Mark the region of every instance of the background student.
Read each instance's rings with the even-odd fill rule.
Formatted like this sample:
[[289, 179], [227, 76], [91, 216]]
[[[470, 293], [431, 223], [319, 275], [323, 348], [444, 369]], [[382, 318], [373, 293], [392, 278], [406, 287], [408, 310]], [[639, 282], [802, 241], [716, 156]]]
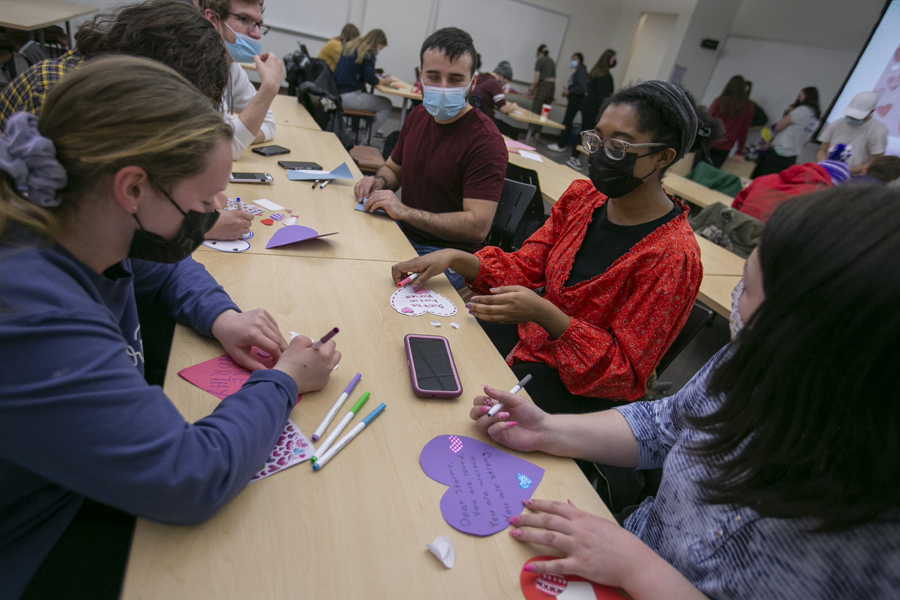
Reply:
[[[88, 499], [140, 517], [172, 524], [196, 524], [214, 515], [249, 482], [274, 447], [300, 392], [322, 389], [340, 358], [332, 341], [315, 351], [302, 335], [288, 345], [273, 318], [261, 309], [242, 313], [204, 268], [189, 257], [217, 216], [209, 204], [228, 185], [231, 166], [231, 131], [216, 106], [179, 75], [157, 62], [131, 57], [97, 59], [65, 77], [48, 96], [39, 119], [23, 112], [9, 120], [6, 138], [0, 138], [0, 289], [4, 290], [0, 315], [0, 359], [5, 367], [0, 383], [0, 576], [4, 597], [17, 598]], [[178, 320], [217, 340], [237, 362], [255, 371], [241, 390], [222, 400], [208, 417], [188, 424], [158, 386], [148, 386], [143, 377], [143, 348], [136, 306], [159, 297]], [[277, 363], [267, 370], [249, 353], [253, 345], [269, 353]], [[125, 558], [106, 555], [87, 564], [114, 561], [123, 567]]]
[[519, 378], [531, 373], [530, 394], [537, 404], [549, 412], [591, 412], [642, 398], [655, 367], [684, 325], [698, 291], [702, 274], [699, 251], [687, 218], [688, 209], [665, 194], [659, 182], [668, 167], [692, 149], [704, 150], [717, 137], [716, 125], [684, 90], [668, 82], [650, 81], [622, 90], [609, 99], [595, 130], [582, 132], [583, 145], [591, 153], [590, 182], [576, 180], [554, 205], [549, 220], [513, 254], [491, 246], [474, 253], [448, 249], [394, 265], [392, 275], [398, 282], [410, 272], [420, 273], [419, 284], [449, 268], [469, 281], [477, 294], [466, 303]]
[[[524, 398], [486, 387], [469, 414], [495, 441], [518, 451], [538, 451], [623, 467], [663, 470], [658, 494], [619, 514], [624, 529], [563, 502], [525, 501], [530, 511], [512, 519], [511, 536], [519, 541], [550, 546], [564, 558], [533, 564], [533, 573], [572, 573], [600, 583], [622, 587], [635, 600], [666, 598], [760, 599], [791, 598], [826, 600], [842, 597], [895, 599], [900, 582], [900, 487], [895, 484], [900, 473], [900, 402], [896, 401], [893, 366], [900, 360], [900, 322], [896, 310], [900, 272], [883, 268], [900, 253], [900, 196], [881, 187], [850, 186], [793, 199], [779, 208], [767, 225], [760, 244], [747, 261], [737, 308], [745, 325], [733, 343], [721, 350], [677, 395], [654, 402], [641, 402], [593, 415], [548, 415]], [[871, 402], [872, 389], [889, 390], [886, 402]], [[485, 415], [496, 401], [504, 402], [504, 410], [491, 419]]]
[[344, 108], [372, 111], [376, 113], [373, 128], [377, 133], [390, 114], [393, 106], [388, 98], [366, 92], [366, 85], [376, 86], [383, 80], [393, 80], [379, 76], [375, 70], [376, 55], [388, 45], [385, 33], [380, 29], [373, 29], [365, 35], [345, 44], [340, 58], [334, 72], [334, 78]]
[[798, 156], [814, 131], [818, 126], [821, 115], [818, 91], [816, 87], [806, 87], [799, 92], [796, 101], [788, 107], [783, 116], [773, 128], [777, 134], [770, 145], [768, 154], [755, 170], [753, 174], [754, 178], [763, 175], [779, 173], [790, 166], [795, 164]]
[[532, 112], [540, 115], [543, 104], [550, 104], [554, 98], [555, 92], [555, 84], [556, 66], [553, 60], [549, 56], [549, 50], [545, 44], [541, 44], [537, 50], [537, 56], [534, 69], [534, 79], [529, 89], [529, 94], [533, 99]]
[[571, 66], [574, 71], [562, 93], [567, 98], [568, 102], [563, 124], [564, 128], [557, 142], [549, 145], [548, 149], [555, 152], [560, 152], [567, 146], [575, 117], [581, 109], [583, 99], [586, 93], [588, 81], [587, 71], [584, 65], [584, 56], [580, 53], [572, 54]]
[[[743, 153], [754, 111], [753, 103], [749, 101], [744, 79], [740, 76], [734, 76], [729, 80], [720, 96], [716, 98], [710, 106], [710, 115], [721, 120], [724, 127], [724, 134], [721, 140], [715, 143], [710, 151], [711, 162], [715, 167], [720, 168], [736, 144], [737, 148], [734, 158], [739, 161], [743, 160]], [[694, 167], [698, 164], [702, 157], [697, 155], [694, 160]]]
[[[62, 78], [91, 58], [106, 54], [119, 54], [139, 56], [158, 61], [174, 69], [196, 86], [204, 95], [220, 104], [228, 82], [228, 65], [221, 35], [194, 7], [174, 0], [153, 0], [145, 3], [126, 6], [115, 13], [103, 13], [82, 24], [75, 35], [76, 47], [58, 58], [42, 61], [21, 74], [0, 92], [0, 129], [4, 128], [9, 117], [18, 112], [38, 113], [47, 95]], [[234, 240], [249, 231], [254, 216], [243, 211], [224, 211], [224, 199], [217, 200], [220, 217], [205, 237], [212, 240]]]
[[[281, 60], [271, 52], [262, 54], [261, 38], [269, 31], [269, 26], [263, 24], [262, 9], [262, 0], [198, 0], [200, 9], [205, 17], [215, 26], [224, 41], [228, 53], [229, 76], [223, 99], [222, 108], [234, 131], [232, 146], [232, 160], [238, 160], [249, 145], [273, 140], [275, 132], [274, 116], [269, 109], [284, 79], [284, 70]], [[258, 89], [253, 86], [240, 63], [254, 63], [261, 81]]]
[[859, 92], [844, 110], [844, 118], [834, 120], [825, 127], [819, 135], [820, 147], [817, 153], [817, 161], [825, 160], [832, 145], [843, 144], [851, 149], [851, 155], [848, 161], [852, 174], [860, 174], [873, 159], [884, 154], [887, 146], [888, 129], [884, 124], [872, 118], [879, 96], [873, 92]]
[[319, 53], [318, 58], [325, 61], [330, 71], [334, 72], [343, 49], [343, 45], [360, 37], [360, 33], [358, 29], [355, 25], [348, 23], [343, 28], [339, 36], [332, 39], [325, 43]]
[[[614, 91], [614, 84], [610, 69], [616, 66], [616, 51], [607, 48], [588, 73], [587, 89], [581, 105], [582, 120], [581, 131], [587, 131], [593, 129], [597, 123], [600, 108], [606, 100]], [[576, 144], [573, 148], [572, 155], [566, 164], [577, 170], [581, 170], [580, 154]]]
[[[470, 96], [470, 103], [478, 107], [497, 126], [501, 133], [517, 140], [518, 130], [506, 123], [495, 118], [494, 113], [495, 109], [504, 114], [509, 114], [519, 108], [518, 103], [506, 101], [504, 89], [512, 79], [513, 73], [511, 66], [508, 62], [503, 61], [490, 73], [480, 73]], [[479, 100], [478, 104], [472, 101], [472, 97], [477, 97]]]

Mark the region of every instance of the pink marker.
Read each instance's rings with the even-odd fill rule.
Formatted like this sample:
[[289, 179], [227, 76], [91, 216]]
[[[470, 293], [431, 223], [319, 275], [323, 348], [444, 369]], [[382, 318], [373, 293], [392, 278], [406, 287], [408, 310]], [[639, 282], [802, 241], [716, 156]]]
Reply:
[[334, 337], [339, 331], [339, 328], [335, 327], [321, 338], [321, 339], [313, 344], [312, 349], [317, 349]]
[[406, 278], [400, 281], [397, 285], [398, 288], [402, 287], [410, 283], [416, 279], [419, 275], [419, 273], [413, 273]]

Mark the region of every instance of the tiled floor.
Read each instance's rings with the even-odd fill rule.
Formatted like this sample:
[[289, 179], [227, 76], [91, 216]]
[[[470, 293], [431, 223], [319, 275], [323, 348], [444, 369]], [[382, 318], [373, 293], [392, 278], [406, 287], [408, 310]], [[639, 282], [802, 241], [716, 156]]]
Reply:
[[[677, 357], [660, 377], [660, 381], [673, 383], [670, 393], [674, 393], [690, 380], [693, 376], [710, 358], [731, 339], [727, 319], [717, 315], [709, 326], [703, 328], [691, 342]], [[571, 156], [571, 149], [561, 152], [552, 152], [546, 147], [557, 140], [556, 136], [546, 133], [531, 142], [543, 156], [559, 163], [565, 163]], [[381, 129], [386, 136], [399, 128], [399, 109], [395, 109]], [[373, 137], [372, 145], [380, 150], [383, 149], [384, 137]], [[581, 161], [584, 166], [582, 172], [586, 173], [586, 157], [582, 156]], [[524, 142], [524, 129], [519, 139]]]

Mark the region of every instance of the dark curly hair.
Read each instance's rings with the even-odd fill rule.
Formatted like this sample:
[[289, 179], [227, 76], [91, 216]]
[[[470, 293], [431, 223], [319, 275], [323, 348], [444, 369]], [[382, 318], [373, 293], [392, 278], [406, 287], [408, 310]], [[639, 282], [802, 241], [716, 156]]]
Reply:
[[[638, 130], [643, 133], [652, 133], [654, 143], [663, 143], [680, 153], [682, 132], [687, 125], [678, 108], [674, 106], [670, 98], [652, 86], [638, 83], [622, 89], [608, 98], [600, 109], [600, 116], [611, 105], [629, 104], [638, 114]], [[698, 134], [689, 151], [701, 151], [706, 158], [710, 145], [722, 137], [724, 130], [721, 121], [710, 116], [705, 106], [698, 105], [692, 95], [687, 90], [682, 90], [690, 103], [690, 109], [696, 113], [698, 124]], [[673, 162], [660, 170], [661, 179], [669, 167], [682, 157], [678, 156]]]
[[225, 48], [220, 33], [194, 7], [177, 0], [152, 0], [139, 4], [127, 6], [116, 12], [100, 14], [81, 26], [75, 36], [76, 50], [86, 59], [105, 54], [117, 54], [144, 57], [163, 63], [183, 76], [218, 105], [221, 101], [228, 77], [228, 67]]

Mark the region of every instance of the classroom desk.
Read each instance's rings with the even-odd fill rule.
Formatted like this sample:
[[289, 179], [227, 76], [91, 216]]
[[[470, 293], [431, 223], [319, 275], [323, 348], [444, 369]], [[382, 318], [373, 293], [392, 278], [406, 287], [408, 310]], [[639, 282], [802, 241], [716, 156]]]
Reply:
[[521, 107], [505, 115], [514, 120], [525, 123], [529, 125], [524, 143], [529, 144], [534, 132], [541, 127], [548, 127], [560, 130], [566, 129], [563, 125], [549, 119], [543, 119], [537, 114], [527, 109], [520, 106]]
[[521, 156], [517, 153], [509, 152], [508, 157], [509, 162], [521, 167], [533, 170], [538, 173], [539, 182], [544, 200], [552, 206], [574, 181], [581, 179], [587, 179], [583, 174], [563, 164], [557, 163], [542, 155], [543, 162], [538, 162]]
[[729, 320], [732, 300], [731, 293], [741, 278], [740, 276], [726, 275], [708, 275], [704, 273], [697, 299], [723, 317]]
[[[248, 151], [232, 166], [235, 172], [269, 172], [276, 181], [271, 184], [230, 184], [225, 193], [231, 198], [240, 197], [243, 203], [259, 199], [267, 199], [293, 211], [293, 215], [284, 210], [276, 211], [286, 217], [298, 216], [298, 225], [309, 227], [322, 234], [338, 231], [338, 235], [269, 250], [264, 247], [281, 225], [277, 220], [273, 226], [262, 225], [261, 220], [273, 213], [269, 211], [256, 217], [251, 227], [254, 236], [248, 240], [251, 246], [247, 253], [260, 254], [391, 261], [396, 262], [415, 257], [415, 251], [395, 222], [388, 218], [355, 211], [356, 201], [352, 189], [362, 174], [333, 133], [295, 127], [279, 127], [273, 140], [265, 144], [277, 144], [291, 149], [291, 154], [267, 157]], [[330, 171], [346, 161], [355, 180], [335, 180], [322, 189], [312, 189], [311, 182], [289, 181], [285, 170], [277, 164], [278, 160], [313, 161]], [[200, 252], [220, 253], [202, 245]]]
[[733, 198], [675, 173], [669, 172], [664, 177], [662, 184], [664, 189], [668, 192], [700, 207], [704, 208], [716, 202], [719, 202], [730, 208]]
[[720, 276], [722, 275], [743, 277], [743, 269], [746, 259], [739, 256], [695, 233], [695, 238], [701, 251], [701, 260], [704, 271], [704, 277], [712, 275]]
[[[299, 103], [295, 96], [282, 95], [278, 94], [270, 107], [274, 115], [276, 126], [284, 125], [309, 129], [316, 131], [321, 131], [321, 129], [303, 104]], [[290, 155], [284, 155], [286, 161]]]
[[[168, 526], [138, 519], [121, 596], [122, 600], [215, 598], [224, 599], [351, 598], [458, 599], [467, 598], [521, 599], [519, 572], [525, 561], [550, 549], [515, 542], [506, 531], [484, 538], [459, 533], [443, 520], [438, 504], [447, 488], [425, 476], [419, 464], [420, 451], [432, 437], [447, 434], [465, 435], [496, 445], [470, 422], [468, 411], [483, 382], [509, 390], [517, 380], [443, 276], [430, 287], [456, 301], [459, 311], [454, 317], [441, 317], [442, 328], [431, 327], [432, 316], [406, 317], [389, 308], [388, 299], [394, 290], [387, 262], [208, 254], [195, 254], [243, 308], [265, 307], [279, 323], [285, 335], [292, 330], [318, 337], [335, 325], [342, 329], [336, 339], [343, 361], [325, 390], [304, 395], [291, 417], [308, 437], [356, 371], [364, 375], [352, 399], [368, 390], [373, 395], [361, 413], [365, 415], [383, 401], [388, 409], [317, 474], [307, 462], [248, 486], [208, 523], [191, 527]], [[422, 400], [411, 393], [403, 341], [406, 333], [439, 334], [449, 339], [464, 390], [460, 399]], [[178, 325], [164, 388], [185, 418], [192, 421], [207, 415], [219, 401], [180, 378], [176, 371], [224, 352], [219, 344]], [[534, 498], [572, 500], [579, 508], [611, 519], [610, 513], [572, 460], [536, 453], [519, 455], [546, 469]], [[457, 564], [448, 571], [424, 547], [439, 535], [447, 535], [455, 547]], [[449, 328], [451, 320], [460, 324], [460, 329]]]
[[411, 100], [421, 101], [423, 97], [421, 93], [413, 91], [413, 85], [407, 82], [399, 80], [389, 83], [381, 83], [374, 89], [384, 94], [396, 96], [402, 98], [402, 103], [400, 119], [398, 128], [402, 128], [408, 109]]
[[[0, 26], [29, 32], [30, 38], [35, 30], [39, 30], [59, 22], [65, 22], [70, 48], [74, 48], [75, 44], [70, 25], [70, 19], [96, 12], [96, 7], [77, 4], [60, 0], [0, 0]], [[43, 35], [39, 32], [39, 41], [43, 44]]]

